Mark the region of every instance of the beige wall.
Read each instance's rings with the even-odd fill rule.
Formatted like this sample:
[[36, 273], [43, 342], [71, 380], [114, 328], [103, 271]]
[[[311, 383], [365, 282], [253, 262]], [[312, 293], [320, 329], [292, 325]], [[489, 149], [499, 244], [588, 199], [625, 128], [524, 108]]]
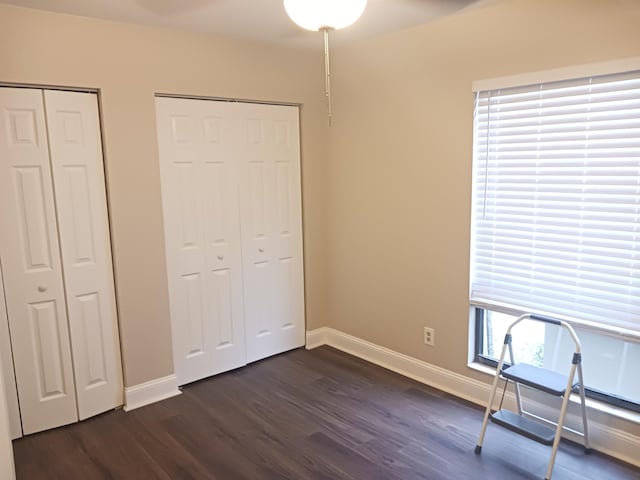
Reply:
[[310, 328], [321, 326], [325, 317], [324, 222], [326, 136], [321, 55], [306, 51], [291, 51], [260, 46], [209, 36], [102, 21], [0, 5], [0, 82], [7, 82], [97, 88], [101, 91], [106, 167], [125, 379], [125, 385], [130, 386], [173, 373], [155, 121], [154, 92], [302, 103], [303, 197], [307, 303], [307, 323]]
[[[457, 373], [487, 381], [487, 377], [467, 369], [469, 261], [473, 98], [470, 84], [475, 80], [640, 55], [640, 2], [635, 0], [499, 0], [483, 8], [473, 9], [435, 23], [335, 50], [332, 56], [332, 66], [335, 122], [330, 134], [330, 159], [328, 195], [330, 218], [328, 234], [330, 325], [334, 328]], [[433, 349], [422, 344], [422, 326], [435, 327], [436, 345]]]

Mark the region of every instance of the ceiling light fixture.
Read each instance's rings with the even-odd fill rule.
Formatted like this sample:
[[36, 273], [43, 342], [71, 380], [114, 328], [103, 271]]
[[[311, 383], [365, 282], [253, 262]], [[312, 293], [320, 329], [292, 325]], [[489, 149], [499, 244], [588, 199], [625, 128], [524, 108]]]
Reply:
[[331, 127], [332, 121], [331, 96], [329, 49], [329, 31], [344, 28], [354, 23], [362, 15], [368, 0], [284, 0], [284, 7], [288, 15], [296, 24], [305, 29], [313, 31], [322, 31], [324, 35], [325, 84], [325, 95], [327, 100], [329, 124]]

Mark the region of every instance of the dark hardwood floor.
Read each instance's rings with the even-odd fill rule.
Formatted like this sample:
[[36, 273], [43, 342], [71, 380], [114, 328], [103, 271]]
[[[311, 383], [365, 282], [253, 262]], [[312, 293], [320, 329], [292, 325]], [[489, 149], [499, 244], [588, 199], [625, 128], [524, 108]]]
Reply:
[[[183, 395], [130, 412], [115, 411], [66, 427], [32, 435], [14, 442], [17, 479], [84, 479], [325, 479], [329, 480], [418, 479], [440, 480], [471, 479], [544, 479], [550, 449], [490, 424], [481, 456], [473, 453], [482, 418], [482, 410], [451, 396], [324, 346], [312, 351], [293, 351], [185, 387]], [[554, 480], [582, 479], [601, 480], [640, 479], [640, 470], [595, 453], [586, 457], [578, 445], [563, 443], [555, 465]]]

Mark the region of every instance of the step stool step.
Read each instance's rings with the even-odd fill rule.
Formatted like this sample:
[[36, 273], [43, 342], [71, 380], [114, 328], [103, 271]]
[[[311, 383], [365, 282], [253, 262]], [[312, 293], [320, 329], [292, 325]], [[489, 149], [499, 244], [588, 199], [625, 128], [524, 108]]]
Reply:
[[[568, 376], [546, 369], [523, 363], [520, 363], [504, 368], [502, 372], [502, 376], [513, 381], [541, 390], [553, 395], [560, 396], [564, 395], [568, 380]], [[579, 383], [575, 382], [572, 388], [576, 387]]]
[[499, 425], [524, 436], [540, 443], [547, 445], [552, 445], [555, 437], [555, 429], [547, 426], [523, 416], [507, 410], [500, 410], [490, 415], [491, 421]]

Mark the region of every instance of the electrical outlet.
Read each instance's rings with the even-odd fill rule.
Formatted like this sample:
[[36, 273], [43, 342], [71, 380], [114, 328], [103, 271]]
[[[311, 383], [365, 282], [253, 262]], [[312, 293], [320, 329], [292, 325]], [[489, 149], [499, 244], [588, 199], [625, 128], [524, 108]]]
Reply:
[[428, 345], [429, 346], [435, 346], [435, 330], [432, 328], [428, 327], [424, 327], [424, 344]]

